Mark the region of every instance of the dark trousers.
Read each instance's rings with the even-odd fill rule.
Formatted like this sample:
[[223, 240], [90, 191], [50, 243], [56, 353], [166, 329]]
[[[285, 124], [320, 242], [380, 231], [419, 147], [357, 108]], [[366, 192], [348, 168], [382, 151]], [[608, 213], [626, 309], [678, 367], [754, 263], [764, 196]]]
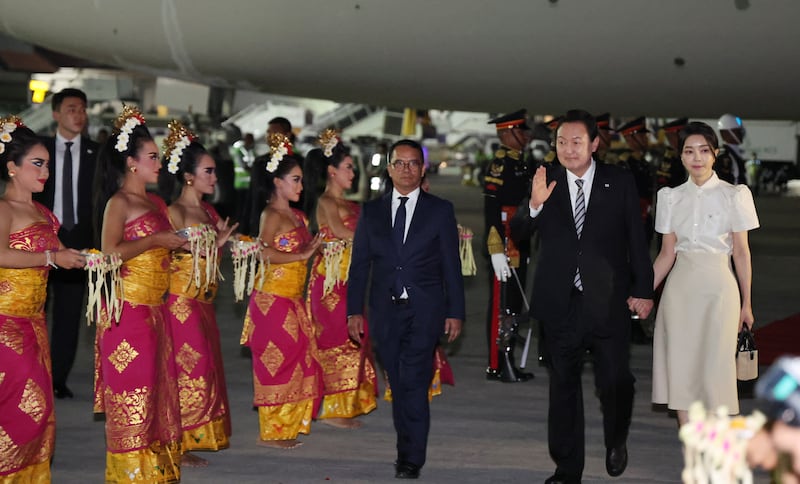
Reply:
[[516, 279], [513, 274], [510, 274], [504, 288], [501, 284], [501, 293], [505, 290], [505, 308], [500, 308], [500, 301], [495, 301], [492, 289], [496, 277], [491, 262], [488, 264], [489, 284], [490, 291], [489, 293], [486, 326], [488, 366], [492, 367], [491, 363], [493, 343], [497, 338], [497, 332], [492, 329], [492, 319], [493, 313], [508, 309], [514, 314], [521, 314], [527, 311], [524, 304], [522, 292], [520, 290], [520, 285], [524, 290], [527, 274], [527, 262], [529, 255], [526, 251], [525, 253], [521, 253], [520, 260], [520, 267], [515, 268], [520, 284], [518, 285]]
[[[81, 318], [86, 309], [85, 300], [87, 285], [84, 271], [80, 269], [67, 270], [59, 269], [50, 273], [48, 285], [48, 298], [52, 300], [51, 313], [51, 319], [52, 323], [50, 341], [53, 382], [54, 386], [65, 385], [74, 363], [77, 350]], [[64, 272], [56, 274], [59, 270]]]
[[556, 472], [561, 475], [580, 478], [584, 467], [584, 415], [581, 376], [585, 352], [591, 350], [594, 363], [595, 385], [602, 407], [605, 445], [608, 449], [626, 442], [633, 406], [634, 379], [629, 366], [629, 355], [630, 323], [624, 318], [610, 328], [597, 325], [583, 310], [583, 295], [574, 289], [570, 301], [570, 309], [564, 321], [545, 321], [545, 342], [550, 360], [550, 379], [548, 425], [548, 441], [550, 454], [557, 466]]
[[437, 339], [430, 336], [430, 329], [417, 327], [427, 323], [424, 318], [416, 318], [414, 307], [410, 305], [397, 305], [389, 320], [382, 321], [380, 325], [388, 325], [374, 332], [381, 361], [387, 373], [392, 392], [392, 414], [397, 437], [397, 449], [398, 461], [405, 461], [420, 466], [425, 465], [427, 442], [430, 425], [430, 413], [428, 397], [428, 391], [433, 375], [433, 358]]

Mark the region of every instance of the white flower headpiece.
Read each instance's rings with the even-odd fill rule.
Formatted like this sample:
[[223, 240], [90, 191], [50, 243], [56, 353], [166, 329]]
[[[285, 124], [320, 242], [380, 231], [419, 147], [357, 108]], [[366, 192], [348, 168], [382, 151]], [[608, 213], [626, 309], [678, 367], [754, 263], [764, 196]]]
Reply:
[[187, 128], [178, 120], [173, 120], [168, 125], [170, 131], [168, 137], [164, 140], [162, 148], [165, 157], [168, 161], [167, 168], [170, 174], [176, 174], [178, 170], [181, 157], [184, 149], [190, 145], [192, 141], [197, 140], [196, 135]]
[[266, 166], [266, 170], [270, 173], [274, 173], [277, 169], [281, 160], [288, 155], [293, 155], [292, 143], [287, 136], [281, 133], [273, 133], [269, 135], [268, 140], [271, 152], [270, 160]]
[[0, 118], [0, 154], [4, 153], [5, 149], [5, 144], [9, 143], [13, 140], [11, 134], [19, 127], [24, 125], [19, 117], [13, 115], [8, 117]]
[[136, 126], [143, 125], [145, 124], [145, 119], [137, 107], [128, 105], [123, 105], [122, 113], [119, 115], [115, 123], [115, 126], [118, 131], [118, 136], [115, 148], [118, 152], [123, 153], [127, 150], [131, 133]]
[[324, 156], [330, 158], [333, 154], [334, 149], [341, 141], [336, 130], [332, 129], [327, 129], [320, 134], [319, 139], [321, 145], [323, 149]]

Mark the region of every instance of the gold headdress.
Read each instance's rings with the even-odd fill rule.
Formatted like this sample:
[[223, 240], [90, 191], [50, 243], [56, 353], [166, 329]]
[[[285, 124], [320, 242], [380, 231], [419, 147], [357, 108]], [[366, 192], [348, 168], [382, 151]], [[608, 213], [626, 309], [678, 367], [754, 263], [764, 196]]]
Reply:
[[11, 115], [11, 116], [0, 118], [0, 155], [5, 151], [5, 145], [13, 140], [11, 134], [19, 127], [24, 125], [21, 119], [17, 116]]
[[336, 130], [332, 129], [326, 129], [320, 134], [319, 139], [320, 145], [322, 146], [324, 155], [326, 157], [331, 157], [333, 154], [333, 150], [336, 146], [341, 141]]
[[283, 157], [289, 155], [293, 155], [293, 147], [289, 138], [285, 135], [281, 133], [273, 133], [268, 136], [268, 143], [270, 147], [271, 155], [270, 160], [266, 166], [266, 170], [270, 173], [274, 173]]
[[168, 124], [169, 134], [162, 144], [162, 149], [168, 162], [167, 170], [172, 174], [177, 174], [178, 168], [183, 150], [193, 141], [197, 139], [196, 135], [192, 131], [187, 128], [179, 120], [173, 120]]
[[136, 126], [145, 124], [145, 119], [137, 107], [129, 105], [123, 105], [123, 109], [122, 111], [115, 121], [115, 130], [119, 133], [115, 147], [118, 152], [123, 153], [127, 150], [130, 135]]

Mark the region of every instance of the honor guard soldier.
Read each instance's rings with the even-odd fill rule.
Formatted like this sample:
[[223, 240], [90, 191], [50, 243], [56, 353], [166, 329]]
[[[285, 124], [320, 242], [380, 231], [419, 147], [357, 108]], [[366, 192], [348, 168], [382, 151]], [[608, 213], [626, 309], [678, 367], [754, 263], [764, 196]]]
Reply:
[[[518, 340], [516, 318], [524, 313], [523, 296], [520, 288], [525, 282], [530, 246], [528, 241], [518, 245], [511, 240], [509, 223], [517, 208], [529, 192], [533, 171], [531, 161], [526, 158], [526, 148], [530, 140], [530, 129], [527, 123], [526, 110], [521, 110], [493, 119], [488, 123], [495, 124], [500, 145], [486, 171], [484, 182], [484, 213], [487, 241], [493, 273], [487, 320], [487, 334], [489, 349], [489, 363], [486, 374], [488, 379], [509, 382], [526, 381], [533, 378], [533, 374], [520, 371], [514, 364], [514, 348]], [[512, 273], [511, 267], [516, 271], [516, 278]]]
[[610, 124], [610, 113], [603, 113], [595, 117], [597, 123], [599, 144], [594, 156], [596, 161], [608, 164], [618, 164], [617, 155], [611, 151], [611, 146], [613, 139], [614, 130]]
[[656, 193], [660, 188], [667, 187], [673, 188], [683, 183], [687, 180], [687, 173], [681, 161], [680, 154], [678, 151], [678, 135], [681, 129], [687, 125], [688, 119], [684, 117], [672, 121], [666, 124], [661, 128], [664, 133], [667, 143], [657, 161], [655, 189]]
[[[627, 166], [633, 175], [639, 197], [641, 215], [645, 232], [646, 242], [650, 244], [654, 235], [653, 202], [654, 175], [650, 161], [653, 157], [650, 152], [649, 139], [649, 131], [646, 126], [646, 121], [644, 117], [639, 117], [621, 126], [617, 130], [625, 139], [628, 149], [620, 155], [620, 162]], [[643, 330], [641, 323], [638, 319], [631, 319], [631, 341], [636, 344], [649, 344], [652, 340]]]
[[559, 116], [543, 124], [549, 130], [550, 134], [550, 146], [551, 150], [546, 154], [543, 160], [544, 164], [551, 164], [555, 161], [557, 162], [556, 152], [555, 147], [555, 133], [558, 125], [563, 117]]
[[746, 183], [745, 162], [741, 145], [742, 144], [746, 133], [740, 117], [730, 114], [723, 114], [718, 121], [718, 129], [723, 140], [724, 144], [717, 157], [714, 165], [714, 169], [719, 178], [732, 184], [742, 184]]

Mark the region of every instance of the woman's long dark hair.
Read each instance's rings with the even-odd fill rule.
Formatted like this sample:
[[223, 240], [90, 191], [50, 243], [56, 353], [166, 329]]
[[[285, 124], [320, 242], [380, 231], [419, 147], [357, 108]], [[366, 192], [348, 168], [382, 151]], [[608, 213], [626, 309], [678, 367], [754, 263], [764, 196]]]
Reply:
[[275, 189], [274, 178], [281, 178], [288, 174], [295, 167], [302, 167], [300, 158], [293, 155], [286, 155], [282, 158], [274, 172], [270, 172], [266, 170], [266, 165], [270, 160], [270, 155], [267, 154], [260, 158], [261, 163], [254, 163], [251, 175], [251, 192], [253, 196], [252, 205], [253, 209], [250, 219], [250, 235], [258, 237], [260, 228], [259, 225], [261, 213], [274, 193]]
[[331, 157], [325, 156], [324, 151], [319, 148], [313, 149], [307, 153], [303, 168], [304, 199], [303, 210], [309, 218], [311, 226], [315, 228], [317, 224], [316, 217], [316, 210], [318, 199], [325, 190], [327, 181], [327, 169], [330, 165], [337, 169], [344, 159], [350, 155], [350, 149], [340, 142], [336, 144], [332, 151]]
[[4, 143], [4, 149], [2, 154], [0, 154], [0, 180], [8, 182], [10, 179], [7, 163], [12, 160], [16, 166], [22, 166], [22, 161], [32, 148], [37, 145], [43, 145], [42, 141], [36, 135], [32, 130], [25, 126], [18, 126], [11, 134], [11, 139], [8, 143]]
[[103, 217], [107, 202], [119, 189], [127, 170], [127, 157], [135, 157], [145, 141], [154, 141], [146, 125], [137, 125], [131, 131], [125, 152], [119, 152], [116, 148], [120, 132], [111, 135], [99, 153], [94, 182], [94, 208], [93, 223], [95, 231], [95, 244], [99, 247], [101, 238]]
[[175, 200], [180, 194], [181, 189], [185, 181], [184, 174], [188, 173], [196, 176], [197, 162], [200, 157], [205, 154], [210, 154], [203, 145], [196, 141], [191, 141], [189, 145], [183, 149], [178, 166], [178, 170], [175, 174], [171, 174], [167, 169], [169, 162], [165, 152], [162, 161], [162, 169], [159, 175], [159, 194], [168, 204]]

